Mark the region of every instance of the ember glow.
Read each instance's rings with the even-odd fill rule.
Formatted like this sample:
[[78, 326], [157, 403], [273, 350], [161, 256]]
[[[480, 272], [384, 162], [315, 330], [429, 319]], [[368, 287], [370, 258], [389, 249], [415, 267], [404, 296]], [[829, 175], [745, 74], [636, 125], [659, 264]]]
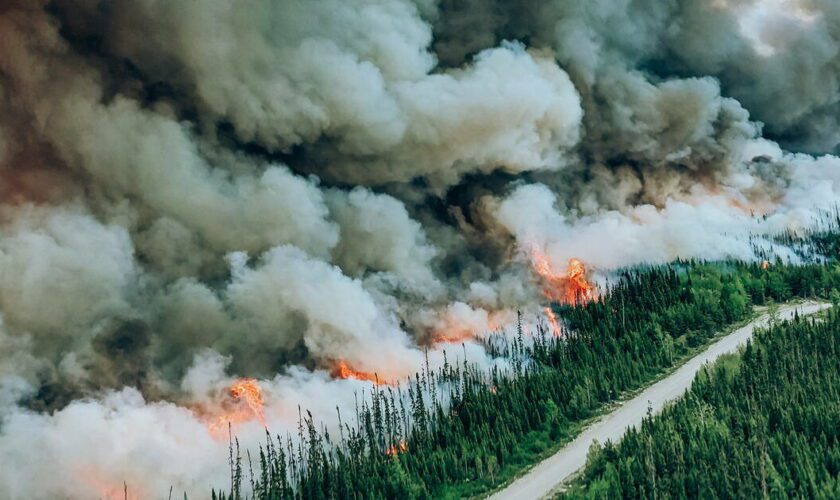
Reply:
[[532, 248], [531, 255], [534, 272], [541, 278], [543, 287], [543, 295], [551, 301], [567, 304], [583, 304], [597, 299], [597, 292], [594, 284], [590, 283], [584, 263], [576, 258], [570, 259], [564, 272], [558, 273], [553, 270], [547, 256], [536, 248]]

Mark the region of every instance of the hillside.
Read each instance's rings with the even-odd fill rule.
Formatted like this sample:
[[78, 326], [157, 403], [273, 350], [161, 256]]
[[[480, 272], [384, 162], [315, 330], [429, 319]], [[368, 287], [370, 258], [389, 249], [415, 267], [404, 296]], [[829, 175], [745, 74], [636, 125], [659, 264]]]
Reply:
[[[309, 498], [352, 498], [363, 490], [365, 498], [452, 498], [479, 494], [495, 487], [575, 436], [585, 422], [628, 391], [642, 387], [690, 355], [722, 329], [751, 315], [752, 305], [801, 297], [828, 297], [840, 284], [840, 270], [819, 264], [801, 266], [745, 264], [718, 265], [683, 263], [673, 266], [626, 272], [599, 301], [558, 308], [568, 327], [561, 337], [552, 336], [543, 328], [536, 332], [523, 332], [510, 343], [488, 341], [488, 351], [494, 349], [512, 361], [509, 369], [485, 371], [469, 363], [449, 364], [437, 372], [424, 371], [416, 376], [405, 394], [383, 385], [371, 390], [372, 404], [359, 407], [356, 427], [345, 426], [339, 438], [319, 431], [311, 416], [302, 418], [296, 446], [290, 437], [277, 437], [261, 457], [253, 479], [257, 498], [290, 498], [296, 493]], [[236, 498], [250, 480], [248, 462], [233, 466], [233, 493], [218, 494], [218, 498]]]
[[796, 319], [759, 333], [740, 355], [728, 357], [703, 371], [687, 395], [659, 416], [646, 418], [640, 430], [630, 430], [619, 443], [591, 448], [587, 466], [580, 479], [563, 498], [712, 498], [719, 497], [758, 498], [838, 498], [840, 494], [840, 425], [840, 314], [835, 308], [822, 319]]

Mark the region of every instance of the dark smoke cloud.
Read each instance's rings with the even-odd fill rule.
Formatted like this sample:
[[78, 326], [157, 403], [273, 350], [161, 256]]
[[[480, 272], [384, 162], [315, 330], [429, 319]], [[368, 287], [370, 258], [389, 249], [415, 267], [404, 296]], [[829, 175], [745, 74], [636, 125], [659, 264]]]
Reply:
[[[641, 262], [666, 262], [676, 257], [753, 258], [756, 243], [793, 258], [787, 249], [774, 246], [766, 235], [809, 225], [817, 207], [835, 204], [840, 186], [840, 158], [828, 155], [840, 144], [838, 66], [840, 7], [827, 0], [594, 0], [589, 2], [468, 0], [252, 0], [8, 0], [0, 6], [0, 469], [0, 496], [14, 498], [88, 497], [102, 493], [78, 478], [100, 473], [106, 481], [136, 480], [155, 493], [169, 488], [204, 491], [224, 477], [224, 444], [213, 439], [190, 407], [209, 404], [234, 375], [259, 376], [266, 388], [271, 426], [292, 428], [298, 402], [328, 420], [336, 404], [351, 408], [354, 381], [332, 381], [327, 374], [337, 360], [391, 378], [408, 374], [423, 361], [426, 346], [434, 364], [443, 357], [431, 338], [457, 338], [511, 321], [515, 310], [538, 311], [541, 297], [529, 270], [529, 251], [540, 248], [558, 269], [579, 256], [599, 274]], [[496, 364], [476, 343], [464, 344], [471, 361]], [[94, 449], [82, 437], [95, 429], [105, 446]]]

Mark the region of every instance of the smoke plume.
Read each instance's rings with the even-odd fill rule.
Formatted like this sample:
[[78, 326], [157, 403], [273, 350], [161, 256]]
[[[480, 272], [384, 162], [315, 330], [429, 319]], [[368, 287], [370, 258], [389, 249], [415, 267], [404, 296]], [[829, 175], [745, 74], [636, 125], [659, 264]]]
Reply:
[[[85, 498], [121, 495], [123, 481], [135, 485], [137, 496], [161, 496], [170, 488], [200, 495], [225, 484], [227, 442], [207, 428], [220, 394], [238, 377], [256, 377], [265, 391], [267, 425], [278, 432], [296, 427], [298, 404], [332, 425], [336, 406], [353, 408], [353, 389], [369, 388], [369, 382], [332, 377], [337, 365], [398, 381], [426, 362], [441, 363], [444, 350], [465, 341], [460, 355], [487, 366], [506, 362], [491, 358], [472, 338], [511, 324], [520, 309], [532, 318], [545, 306], [530, 257], [537, 250], [558, 270], [577, 257], [601, 279], [617, 268], [684, 257], [755, 259], [757, 247], [795, 261], [796, 255], [773, 241], [773, 234], [806, 227], [840, 197], [840, 10], [837, 2], [826, 0], [593, 0], [588, 2], [469, 0], [5, 0], [0, 10], [0, 498]], [[245, 420], [237, 430], [246, 445], [263, 437], [260, 422]]]

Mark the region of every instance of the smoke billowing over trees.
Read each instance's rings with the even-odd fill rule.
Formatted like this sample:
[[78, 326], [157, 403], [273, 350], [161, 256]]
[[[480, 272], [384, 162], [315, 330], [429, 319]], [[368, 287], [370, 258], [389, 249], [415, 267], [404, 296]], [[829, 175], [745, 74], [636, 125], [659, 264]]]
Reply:
[[[468, 358], [487, 367], [509, 363], [488, 353], [474, 336], [512, 324], [519, 309], [531, 324], [546, 304], [530, 257], [536, 248], [560, 273], [570, 258], [579, 258], [602, 284], [615, 268], [685, 258], [755, 260], [768, 254], [800, 263], [802, 256], [776, 236], [808, 227], [820, 209], [836, 204], [840, 176], [838, 104], [840, 10], [831, 0], [717, 1], [598, 0], [581, 4], [557, 1], [341, 0], [6, 0], [0, 11], [0, 422], [26, 422], [61, 458], [49, 468], [33, 461], [17, 491], [32, 496], [29, 485], [79, 475], [78, 464], [89, 464], [108, 481], [147, 471], [130, 457], [152, 457], [146, 467], [177, 462], [181, 490], [212, 484], [219, 471], [208, 463], [219, 443], [205, 438], [192, 450], [174, 448], [175, 436], [196, 435], [205, 429], [193, 414], [217, 404], [234, 377], [257, 377], [265, 384], [273, 426], [293, 430], [297, 403], [328, 420], [335, 405], [353, 408], [346, 389], [359, 381], [334, 381], [329, 375], [339, 363], [392, 381], [407, 376], [427, 362], [441, 367], [445, 341], [464, 340]], [[117, 442], [122, 426], [141, 436], [120, 451], [98, 455], [61, 439], [98, 420], [104, 443]], [[90, 495], [90, 486], [78, 483], [68, 495]], [[0, 449], [14, 444], [0, 423]]]

